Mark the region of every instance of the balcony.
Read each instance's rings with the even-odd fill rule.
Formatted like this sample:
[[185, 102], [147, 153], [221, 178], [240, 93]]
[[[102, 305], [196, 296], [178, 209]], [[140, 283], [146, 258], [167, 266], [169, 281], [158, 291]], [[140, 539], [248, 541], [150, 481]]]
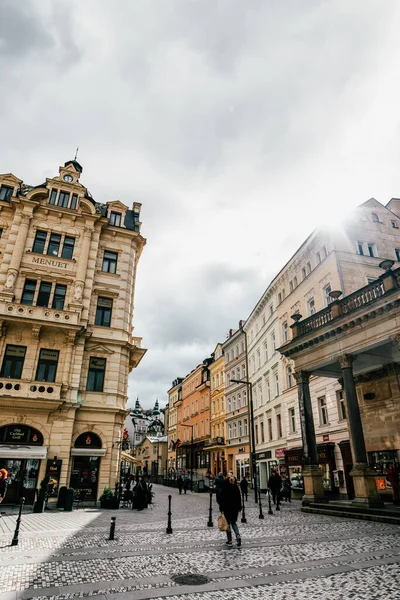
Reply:
[[0, 316], [12, 318], [25, 319], [34, 321], [38, 321], [69, 325], [78, 325], [80, 318], [80, 312], [69, 311], [65, 310], [59, 310], [50, 308], [27, 305], [22, 305], [18, 303], [9, 303], [4, 301], [0, 301]]
[[215, 437], [208, 441], [206, 445], [207, 447], [214, 446], [223, 446], [225, 445], [225, 441], [224, 437], [220, 436], [216, 437]]
[[9, 397], [29, 399], [41, 399], [60, 400], [61, 392], [61, 385], [53, 382], [38, 382], [26, 381], [15, 379], [8, 379], [0, 378], [0, 397]]

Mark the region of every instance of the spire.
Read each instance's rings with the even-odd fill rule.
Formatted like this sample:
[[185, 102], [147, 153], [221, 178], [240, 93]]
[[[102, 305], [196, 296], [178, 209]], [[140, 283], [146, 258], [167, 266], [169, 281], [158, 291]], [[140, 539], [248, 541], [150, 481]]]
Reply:
[[142, 413], [142, 410], [141, 410], [139, 402], [139, 398], [137, 396], [137, 399], [135, 403], [135, 407], [132, 411], [132, 414], [139, 415], [143, 414]]
[[156, 417], [160, 415], [159, 404], [158, 398], [157, 400], [156, 398], [154, 409], [153, 408], [152, 416], [154, 416]]

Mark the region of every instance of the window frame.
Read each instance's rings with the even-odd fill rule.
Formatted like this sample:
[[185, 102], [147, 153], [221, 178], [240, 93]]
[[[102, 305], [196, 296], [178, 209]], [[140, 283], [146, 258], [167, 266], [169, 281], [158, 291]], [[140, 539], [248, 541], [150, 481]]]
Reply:
[[[55, 350], [43, 348], [41, 348], [39, 354], [38, 362], [37, 365], [35, 381], [54, 382], [56, 381], [56, 377], [59, 360], [59, 350]], [[41, 358], [42, 352], [53, 352], [57, 354], [57, 359], [51, 359]], [[39, 371], [42, 365], [44, 366], [45, 372], [45, 377], [39, 377]], [[54, 371], [50, 370], [54, 367]]]
[[95, 318], [95, 325], [103, 327], [111, 327], [112, 314], [113, 310], [113, 298], [105, 296], [98, 296], [97, 300]]
[[[86, 386], [86, 392], [95, 392], [100, 393], [104, 392], [104, 387], [106, 370], [107, 366], [107, 359], [103, 357], [91, 356], [89, 357], [88, 372]], [[96, 368], [95, 364], [92, 364], [92, 361], [103, 361], [104, 365], [102, 369]]]
[[117, 227], [121, 227], [122, 225], [122, 213], [115, 211], [110, 211], [109, 224], [109, 225]]
[[[14, 344], [7, 344], [4, 352], [0, 374], [0, 377], [10, 379], [22, 379], [22, 376], [26, 354], [27, 347], [25, 346]], [[7, 357], [7, 353], [12, 348], [24, 349], [23, 356], [13, 356], [12, 353], [8, 359]], [[11, 360], [11, 364], [10, 369], [7, 369], [8, 374], [9, 375], [5, 374], [6, 370], [6, 360]]]
[[[116, 274], [117, 270], [118, 260], [118, 252], [116, 251], [108, 250], [104, 250], [103, 256], [102, 267], [102, 272], [112, 274]], [[115, 268], [114, 269], [113, 271], [111, 267]], [[109, 255], [114, 255], [112, 256]], [[115, 256], [115, 261], [114, 259]]]
[[[13, 196], [14, 192], [14, 187], [12, 187], [6, 184], [2, 184], [0, 187], [0, 201], [4, 201], [5, 202], [10, 203], [11, 197]], [[5, 190], [5, 192], [3, 195], [3, 190]]]

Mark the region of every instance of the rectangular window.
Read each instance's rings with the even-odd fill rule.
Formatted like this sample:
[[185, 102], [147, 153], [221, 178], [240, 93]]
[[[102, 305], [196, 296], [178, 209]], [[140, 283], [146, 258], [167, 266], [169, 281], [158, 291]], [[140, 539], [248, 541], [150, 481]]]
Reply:
[[273, 332], [271, 336], [272, 346], [273, 352], [277, 351], [276, 350], [276, 339], [275, 332]]
[[289, 424], [291, 433], [295, 433], [296, 431], [295, 411], [295, 410], [293, 407], [289, 409]]
[[61, 235], [59, 234], [51, 233], [50, 238], [47, 250], [47, 255], [58, 256], [61, 240]]
[[305, 267], [303, 267], [302, 270], [302, 277], [303, 281], [305, 279], [307, 275]]
[[78, 195], [77, 194], [73, 194], [72, 197], [70, 207], [72, 209], [76, 209], [78, 199]]
[[30, 280], [26, 279], [25, 282], [22, 295], [21, 298], [21, 304], [32, 305], [35, 293], [37, 280]]
[[325, 286], [323, 292], [324, 292], [324, 296], [325, 306], [328, 306], [333, 300], [330, 295], [331, 291], [332, 291], [331, 286], [330, 284], [329, 284]]
[[2, 185], [0, 189], [0, 200], [7, 202], [10, 202], [10, 197], [11, 199], [14, 189], [14, 188], [8, 186]]
[[336, 393], [338, 408], [339, 421], [340, 420], [345, 420], [346, 418], [346, 409], [344, 397], [342, 389], [336, 392]]
[[36, 306], [48, 307], [49, 303], [52, 286], [53, 285], [49, 282], [45, 282], [43, 280], [40, 284], [38, 295], [36, 301]]
[[259, 442], [258, 431], [258, 426], [256, 423], [255, 428], [255, 436], [256, 444], [260, 443]]
[[36, 376], [36, 381], [55, 382], [57, 368], [59, 356], [59, 351], [57, 350], [41, 349], [40, 352]]
[[69, 203], [70, 195], [70, 193], [68, 192], [60, 191], [59, 193], [57, 205], [60, 207], [62, 207], [67, 208]]
[[278, 294], [278, 303], [279, 305], [282, 301], [282, 295], [280, 291]]
[[319, 399], [318, 397], [318, 402], [320, 421], [320, 425], [327, 425], [328, 423], [328, 413], [327, 409], [326, 398], [324, 397], [320, 397]]
[[75, 238], [65, 236], [64, 240], [61, 257], [65, 259], [72, 259], [74, 249], [75, 239]]
[[90, 357], [89, 363], [89, 367], [86, 391], [102, 392], [104, 387], [104, 383], [106, 364], [106, 358]]
[[298, 285], [298, 283], [297, 276], [295, 276], [293, 281], [294, 283], [294, 284], [295, 289]]
[[276, 416], [277, 422], [277, 428], [278, 438], [282, 438], [283, 437], [282, 430], [282, 424], [281, 415], [279, 412]]
[[309, 262], [307, 262], [307, 274], [310, 274], [311, 272], [311, 263]]
[[323, 253], [325, 259], [328, 255], [328, 251], [326, 246], [323, 246]]
[[22, 346], [12, 345], [7, 345], [5, 353], [3, 360], [1, 372], [1, 377], [15, 379], [21, 379], [26, 350], [26, 347]]
[[270, 381], [269, 378], [266, 378], [265, 383], [266, 381], [266, 397], [267, 401], [270, 401], [271, 399], [270, 385]]
[[57, 284], [56, 283], [52, 304], [52, 308], [58, 309], [59, 310], [63, 310], [64, 308], [66, 293], [67, 288], [65, 285]]
[[51, 192], [49, 202], [49, 204], [54, 205], [55, 205], [57, 196], [57, 190], [52, 189]]
[[37, 253], [43, 254], [47, 237], [47, 231], [37, 230], [34, 241], [33, 245], [32, 252]]
[[279, 386], [279, 377], [278, 373], [276, 373], [274, 374], [275, 386], [275, 396], [279, 396], [280, 391]]
[[397, 222], [392, 220], [391, 223], [392, 228], [396, 228], [397, 230], [398, 226]]
[[121, 226], [121, 222], [122, 214], [117, 212], [111, 212], [109, 222], [109, 224], [113, 226], [119, 227]]
[[243, 421], [239, 420], [238, 425], [238, 429], [239, 437], [241, 438], [243, 434], [242, 431], [242, 422]]
[[395, 252], [396, 259], [399, 263], [400, 261], [400, 249], [397, 249], [396, 247]]
[[317, 252], [316, 255], [316, 260], [317, 264], [321, 263], [321, 256], [320, 252]]
[[376, 257], [377, 255], [376, 251], [375, 244], [372, 243], [368, 243], [368, 252], [370, 257]]
[[260, 424], [261, 439], [261, 443], [264, 443], [265, 439], [264, 432], [264, 424], [262, 421]]
[[246, 436], [248, 435], [248, 424], [247, 419], [244, 419], [243, 422], [243, 435]]
[[289, 322], [285, 321], [284, 322], [282, 325], [283, 341], [286, 342], [288, 341], [289, 337], [288, 327], [288, 323]]
[[102, 271], [115, 274], [116, 272], [117, 264], [117, 260], [118, 256], [116, 252], [108, 251], [104, 251], [103, 263], [102, 267]]
[[312, 298], [308, 301], [307, 305], [308, 309], [308, 315], [310, 316], [316, 313], [315, 301], [314, 298]]
[[268, 424], [268, 431], [269, 441], [272, 441], [273, 439], [272, 419], [270, 418], [269, 417], [267, 422]]
[[364, 255], [363, 243], [361, 242], [357, 242], [358, 253], [361, 255]]

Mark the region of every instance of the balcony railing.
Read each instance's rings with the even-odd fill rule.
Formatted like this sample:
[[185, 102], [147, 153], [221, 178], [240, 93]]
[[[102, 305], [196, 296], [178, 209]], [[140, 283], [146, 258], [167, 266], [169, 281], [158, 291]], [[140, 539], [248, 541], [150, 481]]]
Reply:
[[217, 436], [219, 437], [215, 437], [209, 440], [206, 445], [208, 446], [221, 445], [221, 446], [225, 445], [225, 438], [221, 436]]
[[62, 323], [70, 325], [79, 325], [80, 312], [52, 309], [52, 308], [24, 305], [16, 303], [8, 303], [0, 300], [0, 316], [6, 316], [26, 319], [37, 320], [56, 323]]
[[9, 397], [9, 396], [17, 398], [21, 397], [27, 399], [42, 399], [46, 398], [59, 401], [61, 393], [61, 385], [53, 382], [35, 382], [30, 381], [28, 382], [16, 379], [10, 379], [0, 378], [0, 397]]

